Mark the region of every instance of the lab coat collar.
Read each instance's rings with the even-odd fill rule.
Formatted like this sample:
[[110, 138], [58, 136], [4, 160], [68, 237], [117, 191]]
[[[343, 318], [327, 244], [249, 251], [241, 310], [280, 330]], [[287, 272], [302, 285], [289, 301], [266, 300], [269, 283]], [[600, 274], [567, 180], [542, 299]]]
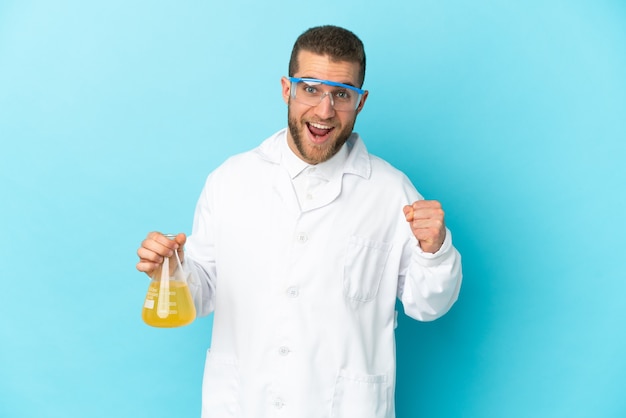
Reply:
[[[364, 143], [357, 132], [353, 132], [343, 147], [347, 147], [348, 155], [343, 170], [343, 174], [353, 174], [358, 175], [364, 178], [369, 178], [371, 174], [371, 166], [370, 157]], [[287, 128], [284, 128], [273, 135], [261, 143], [255, 150], [259, 157], [271, 163], [280, 164], [283, 157], [283, 147], [286, 142]]]

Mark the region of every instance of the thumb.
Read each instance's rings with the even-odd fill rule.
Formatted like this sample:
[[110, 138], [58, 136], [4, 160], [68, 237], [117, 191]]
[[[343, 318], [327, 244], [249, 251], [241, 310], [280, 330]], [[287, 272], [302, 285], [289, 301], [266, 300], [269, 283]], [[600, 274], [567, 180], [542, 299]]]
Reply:
[[179, 246], [179, 248], [181, 248], [185, 245], [187, 237], [186, 236], [184, 233], [179, 233], [175, 236], [174, 240]]
[[409, 222], [413, 221], [413, 210], [412, 206], [408, 205], [405, 205], [403, 208], [403, 212], [405, 216], [405, 219]]
[[178, 245], [178, 249], [176, 250], [178, 254], [178, 256], [181, 262], [183, 262], [184, 258], [184, 246], [186, 242], [187, 237], [184, 233], [180, 233], [175, 236], [174, 240]]

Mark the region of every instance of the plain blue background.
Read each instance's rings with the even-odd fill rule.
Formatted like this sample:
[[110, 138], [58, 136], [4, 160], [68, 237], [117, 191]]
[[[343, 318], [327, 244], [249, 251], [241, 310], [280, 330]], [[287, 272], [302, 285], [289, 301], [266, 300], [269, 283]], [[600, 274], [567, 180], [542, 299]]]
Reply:
[[626, 417], [626, 265], [624, 251], [626, 196], [626, 2], [617, 0], [319, 1], [313, 4], [289, 1], [0, 1], [0, 157], [2, 296], [0, 306], [0, 417], [198, 417], [205, 350], [210, 346], [211, 316], [182, 329], [152, 329], [141, 322], [140, 311], [149, 280], [135, 270], [136, 248], [149, 230], [189, 232], [195, 203], [207, 174], [229, 155], [249, 149], [286, 124], [286, 108], [280, 96], [279, 78], [285, 74], [294, 39], [309, 26], [331, 23], [346, 26], [362, 37], [369, 58], [365, 84], [371, 95], [356, 125], [370, 150], [405, 171], [426, 197], [442, 200], [456, 244], [464, 258], [464, 284], [460, 300], [448, 315], [432, 323], [420, 323], [401, 316], [398, 332], [398, 416], [427, 418]]

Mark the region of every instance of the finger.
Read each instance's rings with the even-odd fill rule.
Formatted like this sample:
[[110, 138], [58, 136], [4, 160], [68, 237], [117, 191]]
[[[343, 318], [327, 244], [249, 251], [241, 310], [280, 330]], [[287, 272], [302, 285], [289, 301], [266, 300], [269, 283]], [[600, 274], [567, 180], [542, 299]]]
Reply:
[[444, 215], [443, 211], [414, 211], [413, 215], [413, 219], [411, 223], [414, 227], [436, 227], [440, 226], [444, 224]]
[[161, 255], [151, 249], [141, 246], [137, 251], [137, 256], [139, 257], [140, 261], [142, 260], [147, 262], [156, 263], [162, 263], [163, 261], [164, 256]]
[[413, 209], [413, 221], [428, 221], [432, 220], [443, 223], [445, 217], [445, 213], [441, 207], [431, 207], [427, 208]]
[[411, 223], [411, 228], [414, 234], [417, 238], [430, 241], [437, 242], [439, 241], [441, 236], [445, 235], [445, 224], [443, 220], [437, 219], [419, 219]]
[[167, 257], [172, 256], [174, 250], [178, 249], [179, 245], [176, 241], [169, 238], [160, 233], [155, 232], [149, 234], [147, 238], [142, 242], [141, 247], [153, 252], [163, 257]]
[[176, 240], [176, 236], [170, 234], [166, 235], [159, 233], [153, 237], [154, 240], [163, 246], [173, 251], [174, 249], [178, 249], [179, 245], [177, 241]]
[[136, 269], [141, 272], [143, 272], [149, 275], [151, 275], [160, 265], [160, 263], [156, 263], [145, 260], [139, 260], [141, 261], [136, 264]]
[[414, 210], [427, 209], [432, 209], [441, 208], [441, 204], [439, 201], [433, 200], [419, 200], [412, 203], [412, 206]]
[[426, 218], [424, 219], [416, 219], [411, 223], [411, 227], [415, 236], [418, 240], [436, 244], [442, 244], [445, 237], [446, 230], [443, 218]]
[[410, 224], [415, 233], [437, 234], [441, 234], [445, 228], [445, 224], [443, 211], [439, 210], [421, 210], [413, 212], [413, 219]]

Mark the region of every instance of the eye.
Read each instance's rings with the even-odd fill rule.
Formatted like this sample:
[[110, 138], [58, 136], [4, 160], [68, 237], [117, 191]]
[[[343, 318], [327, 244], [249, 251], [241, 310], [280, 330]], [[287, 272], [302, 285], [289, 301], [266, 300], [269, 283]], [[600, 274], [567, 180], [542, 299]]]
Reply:
[[335, 93], [335, 97], [338, 99], [343, 100], [349, 100], [351, 99], [351, 95], [349, 91], [345, 90], [340, 90]]
[[314, 87], [310, 85], [306, 85], [306, 83], [303, 87], [304, 92], [312, 95], [317, 93], [317, 89]]

